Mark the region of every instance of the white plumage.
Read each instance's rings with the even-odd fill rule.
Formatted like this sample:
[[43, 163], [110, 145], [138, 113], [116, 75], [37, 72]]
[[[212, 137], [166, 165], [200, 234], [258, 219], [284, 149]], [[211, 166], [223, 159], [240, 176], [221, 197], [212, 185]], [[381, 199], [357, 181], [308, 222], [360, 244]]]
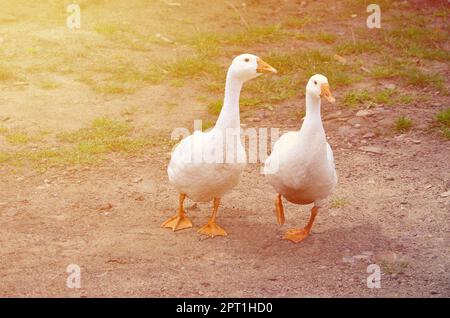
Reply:
[[[191, 199], [196, 202], [204, 202], [213, 200], [215, 198], [220, 198], [235, 187], [238, 183], [242, 172], [245, 167], [245, 150], [241, 143], [240, 138], [232, 138], [235, 140], [227, 140], [224, 148], [224, 142], [221, 137], [221, 130], [216, 128], [208, 132], [203, 132], [197, 131], [183, 140], [174, 151], [168, 167], [168, 174], [170, 183], [174, 185], [180, 193], [184, 193]], [[221, 151], [222, 148], [228, 149], [228, 152], [234, 151], [238, 153], [240, 160], [236, 160], [226, 163], [226, 156], [227, 150]]]
[[214, 201], [213, 211], [209, 222], [199, 230], [199, 233], [211, 236], [222, 235], [227, 235], [226, 231], [215, 223], [216, 215], [221, 198], [238, 184], [242, 172], [245, 167], [246, 155], [240, 139], [239, 97], [242, 86], [247, 81], [255, 78], [265, 72], [276, 72], [276, 70], [256, 56], [249, 54], [243, 54], [234, 59], [227, 73], [224, 103], [215, 127], [210, 132], [201, 132], [197, 131], [180, 142], [173, 152], [168, 168], [169, 181], [180, 193], [179, 208], [177, 214], [163, 223], [162, 227], [170, 228], [174, 231], [192, 227], [192, 223], [184, 213], [183, 203], [186, 196], [196, 202]]
[[306, 92], [306, 113], [304, 122], [300, 130], [286, 133], [275, 143], [272, 153], [266, 160], [264, 170], [268, 181], [278, 193], [276, 205], [278, 220], [280, 224], [284, 224], [284, 210], [282, 204], [281, 197], [285, 197], [289, 201], [296, 204], [306, 204], [315, 203], [310, 221], [306, 229], [290, 230], [286, 233], [285, 238], [295, 242], [301, 241], [308, 235], [316, 214], [324, 199], [331, 194], [337, 183], [337, 177], [332, 149], [327, 141], [320, 114], [321, 96], [326, 97], [329, 101], [335, 102], [330, 92], [327, 77], [317, 74], [309, 80]]

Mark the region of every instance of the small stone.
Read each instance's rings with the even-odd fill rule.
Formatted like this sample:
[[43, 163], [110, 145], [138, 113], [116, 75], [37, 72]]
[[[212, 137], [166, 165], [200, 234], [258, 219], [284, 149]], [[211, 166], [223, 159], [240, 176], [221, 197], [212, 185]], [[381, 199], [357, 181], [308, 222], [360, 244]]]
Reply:
[[142, 181], [144, 179], [141, 177], [137, 177], [133, 179], [132, 182], [134, 183], [138, 183]]
[[371, 114], [373, 113], [368, 110], [359, 110], [356, 114], [357, 117], [363, 117], [373, 115]]
[[339, 112], [332, 113], [324, 116], [323, 119], [324, 121], [336, 119], [341, 117], [342, 115], [342, 111], [337, 111]]
[[346, 263], [354, 263], [354, 259], [353, 256], [344, 256], [342, 259], [343, 262]]
[[373, 138], [377, 135], [373, 134], [375, 133], [370, 132], [366, 133], [366, 134], [362, 136], [362, 138], [367, 139]]
[[338, 128], [338, 132], [341, 136], [345, 137], [350, 138], [356, 135], [357, 133], [354, 128], [353, 128], [349, 126], [341, 126]]
[[353, 125], [359, 124], [360, 125], [366, 125], [368, 122], [368, 120], [363, 117], [354, 117], [347, 120], [347, 122], [348, 124]]
[[362, 126], [360, 124], [356, 124], [355, 123], [354, 128], [359, 128]]
[[383, 154], [383, 152], [380, 147], [372, 146], [364, 146], [357, 148], [362, 151], [377, 154]]
[[391, 118], [384, 118], [377, 122], [378, 126], [386, 128], [391, 128], [393, 126], [394, 122], [395, 121]]
[[430, 292], [431, 295], [436, 295], [441, 294], [437, 291], [433, 291], [435, 290], [431, 291]]
[[335, 54], [334, 57], [335, 60], [342, 64], [346, 64], [347, 63], [347, 59], [337, 54]]
[[385, 180], [388, 181], [393, 181], [396, 179], [393, 177], [386, 177]]
[[450, 196], [450, 190], [445, 192], [444, 192], [439, 195], [442, 197], [446, 197]]
[[136, 197], [135, 200], [138, 201], [144, 201], [145, 199], [146, 198], [142, 195], [140, 195]]
[[430, 184], [427, 185], [423, 188], [426, 190], [431, 188], [433, 186]]
[[390, 90], [394, 90], [396, 87], [396, 85], [392, 83], [389, 83], [384, 85], [385, 87], [386, 88]]
[[198, 204], [195, 202], [186, 209], [191, 210], [197, 210], [198, 208]]
[[414, 139], [411, 141], [415, 144], [419, 144], [422, 142], [420, 140]]
[[381, 263], [395, 263], [397, 260], [397, 254], [391, 251], [380, 251], [382, 252], [377, 252], [374, 257], [375, 261]]
[[98, 210], [104, 211], [105, 210], [109, 210], [113, 208], [113, 205], [111, 203], [107, 203], [103, 205], [98, 208]]

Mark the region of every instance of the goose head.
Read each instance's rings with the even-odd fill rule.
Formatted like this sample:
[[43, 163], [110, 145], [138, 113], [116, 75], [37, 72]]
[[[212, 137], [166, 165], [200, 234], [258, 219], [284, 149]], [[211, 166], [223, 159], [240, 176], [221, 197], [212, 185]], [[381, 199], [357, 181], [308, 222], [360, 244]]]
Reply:
[[331, 93], [330, 88], [327, 77], [324, 77], [326, 76], [320, 74], [316, 74], [311, 77], [306, 87], [306, 93], [311, 95], [317, 98], [325, 97], [330, 103], [334, 103], [335, 102], [335, 98], [333, 97]]
[[238, 79], [244, 82], [250, 80], [259, 76], [264, 73], [277, 73], [276, 69], [274, 68], [257, 56], [252, 54], [242, 54], [233, 59], [232, 63], [229, 69], [229, 74]]

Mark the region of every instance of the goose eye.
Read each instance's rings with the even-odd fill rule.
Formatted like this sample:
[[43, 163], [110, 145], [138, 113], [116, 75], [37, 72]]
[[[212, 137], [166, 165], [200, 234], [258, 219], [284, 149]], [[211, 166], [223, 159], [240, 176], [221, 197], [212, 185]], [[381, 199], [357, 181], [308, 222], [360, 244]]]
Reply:
[[248, 62], [250, 61], [249, 58], [244, 58], [246, 59], [243, 61]]
[[314, 84], [317, 85], [317, 81], [314, 81]]

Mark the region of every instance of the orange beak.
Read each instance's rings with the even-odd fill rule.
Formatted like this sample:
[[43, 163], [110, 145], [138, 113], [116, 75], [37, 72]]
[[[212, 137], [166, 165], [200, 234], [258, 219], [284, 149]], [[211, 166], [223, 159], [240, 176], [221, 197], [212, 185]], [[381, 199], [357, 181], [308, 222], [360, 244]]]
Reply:
[[273, 73], [277, 73], [277, 70], [273, 67], [259, 58], [257, 58], [257, 72], [260, 73], [267, 73], [271, 72]]
[[322, 84], [321, 87], [321, 97], [325, 97], [330, 103], [334, 103], [336, 100], [332, 95], [330, 89], [329, 84]]

